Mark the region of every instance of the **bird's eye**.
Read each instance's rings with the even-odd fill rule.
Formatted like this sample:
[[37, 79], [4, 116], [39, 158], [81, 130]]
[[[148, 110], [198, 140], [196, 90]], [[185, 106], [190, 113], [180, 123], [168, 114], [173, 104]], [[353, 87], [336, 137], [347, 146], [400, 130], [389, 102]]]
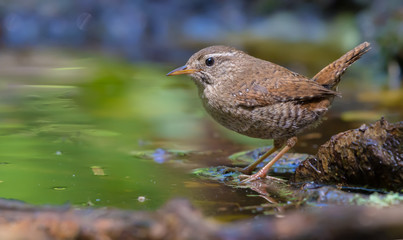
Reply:
[[205, 62], [207, 66], [212, 66], [214, 63], [214, 58], [210, 57], [208, 58], [207, 58]]

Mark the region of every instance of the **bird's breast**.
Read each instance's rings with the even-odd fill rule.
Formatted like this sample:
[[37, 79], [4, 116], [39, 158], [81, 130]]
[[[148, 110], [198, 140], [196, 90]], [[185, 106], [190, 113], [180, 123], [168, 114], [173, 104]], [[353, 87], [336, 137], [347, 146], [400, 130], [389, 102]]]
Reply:
[[205, 109], [218, 123], [229, 129], [244, 135], [257, 138], [270, 139], [283, 138], [293, 136], [319, 120], [325, 111], [321, 112], [310, 111], [310, 110], [291, 103], [281, 103], [260, 107], [251, 108], [239, 106], [235, 104], [235, 101], [224, 101], [225, 98], [209, 95], [211, 96], [202, 98]]

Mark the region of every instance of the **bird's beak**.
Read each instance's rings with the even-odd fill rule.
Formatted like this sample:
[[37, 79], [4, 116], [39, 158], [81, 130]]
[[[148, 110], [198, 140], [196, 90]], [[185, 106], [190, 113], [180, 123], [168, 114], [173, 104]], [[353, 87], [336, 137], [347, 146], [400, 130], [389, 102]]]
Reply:
[[199, 70], [201, 69], [189, 69], [188, 70], [187, 65], [185, 65], [183, 66], [173, 70], [167, 74], [165, 75], [167, 76], [171, 76], [185, 74], [191, 74], [197, 72], [201, 71]]

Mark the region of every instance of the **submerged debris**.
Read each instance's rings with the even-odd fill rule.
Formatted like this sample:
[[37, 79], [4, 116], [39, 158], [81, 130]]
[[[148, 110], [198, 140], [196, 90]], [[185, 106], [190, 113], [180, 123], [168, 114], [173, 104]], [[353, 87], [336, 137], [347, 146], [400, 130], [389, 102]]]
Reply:
[[178, 160], [183, 159], [188, 156], [191, 153], [187, 151], [172, 150], [168, 150], [160, 148], [155, 149], [157, 150], [149, 151], [135, 151], [131, 152], [131, 155], [142, 159], [151, 159], [158, 163], [163, 163], [172, 160]]
[[316, 156], [308, 158], [297, 168], [294, 179], [295, 182], [300, 182], [311, 181], [329, 184], [357, 185], [375, 188], [384, 188], [389, 190], [398, 191], [403, 189], [403, 121], [392, 124], [382, 118], [374, 124], [368, 125], [363, 125], [359, 128], [340, 133], [334, 136], [327, 142], [320, 147]]

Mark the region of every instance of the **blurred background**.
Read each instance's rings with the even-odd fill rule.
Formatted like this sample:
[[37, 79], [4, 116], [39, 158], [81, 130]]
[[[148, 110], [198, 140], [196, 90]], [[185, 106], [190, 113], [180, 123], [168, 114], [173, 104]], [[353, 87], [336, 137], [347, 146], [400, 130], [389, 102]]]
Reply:
[[[215, 44], [230, 45], [246, 51], [252, 55], [284, 66], [294, 71], [311, 77], [325, 66], [363, 41], [372, 43], [372, 50], [350, 68], [343, 78], [339, 90], [344, 97], [335, 101], [332, 109], [321, 126], [302, 135], [295, 151], [314, 154], [319, 146], [336, 133], [373, 122], [384, 115], [391, 122], [402, 120], [403, 112], [402, 70], [403, 66], [403, 2], [398, 0], [306, 1], [223, 0], [217, 1], [147, 0], [80, 0], [26, 0], [0, 2], [0, 183], [1, 197], [18, 199], [32, 203], [70, 203], [80, 205], [112, 206], [136, 209], [154, 209], [171, 197], [184, 196], [190, 198], [212, 215], [217, 215], [217, 204], [222, 201], [227, 208], [234, 202], [251, 201], [244, 197], [245, 193], [221, 187], [212, 194], [210, 185], [202, 184], [187, 172], [194, 167], [230, 164], [227, 157], [234, 152], [269, 145], [272, 141], [251, 139], [228, 131], [211, 120], [203, 110], [193, 83], [186, 77], [166, 78], [165, 74], [174, 68], [183, 65], [192, 54], [203, 47]], [[138, 201], [143, 195], [147, 201]]]
[[[262, 41], [280, 42], [286, 45], [300, 43], [327, 46], [327, 52], [349, 49], [364, 40], [372, 42], [377, 50], [381, 50], [386, 61], [396, 61], [401, 67], [402, 31], [402, 5], [400, 1], [365, 1], [361, 0], [345, 1], [328, 0], [322, 1], [267, 1], [259, 0], [247, 1], [237, 0], [231, 1], [223, 0], [211, 2], [196, 0], [191, 2], [178, 0], [139, 0], [99, 1], [93, 0], [75, 1], [27, 0], [25, 1], [5, 1], [1, 3], [1, 46], [8, 49], [24, 51], [29, 49], [50, 48], [80, 50], [107, 53], [121, 56], [130, 61], [152, 61], [178, 63], [202, 46], [220, 43], [247, 49]], [[293, 55], [293, 49], [286, 54], [278, 54], [274, 57]], [[265, 48], [273, 48], [270, 43], [262, 44]]]

